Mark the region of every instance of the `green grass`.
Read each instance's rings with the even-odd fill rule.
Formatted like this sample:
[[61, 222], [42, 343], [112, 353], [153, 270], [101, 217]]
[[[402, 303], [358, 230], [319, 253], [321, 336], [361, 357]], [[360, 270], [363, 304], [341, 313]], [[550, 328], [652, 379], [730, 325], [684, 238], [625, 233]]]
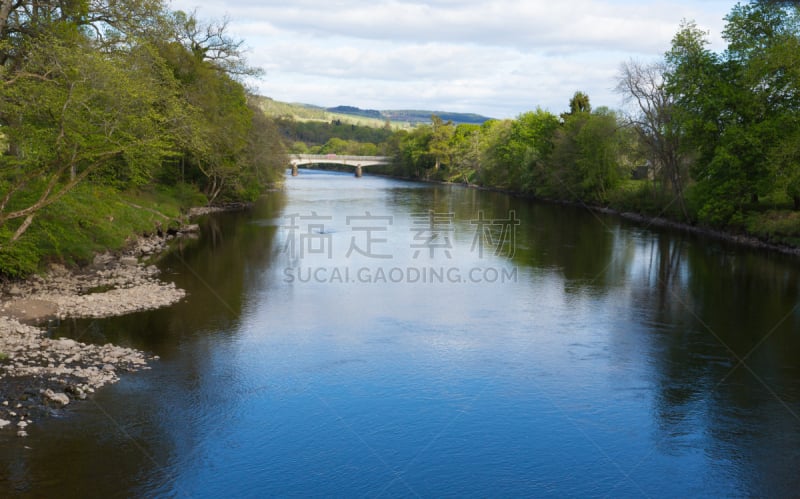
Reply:
[[21, 220], [0, 230], [0, 276], [19, 278], [39, 271], [46, 263], [60, 263], [68, 265], [81, 265], [90, 262], [96, 252], [122, 249], [138, 235], [152, 233], [160, 228], [164, 230], [179, 225], [182, 209], [205, 203], [202, 195], [189, 186], [170, 188], [161, 187], [149, 190], [121, 193], [110, 187], [86, 183], [78, 186], [58, 201], [37, 214], [32, 225], [18, 241], [9, 243], [11, 237]]
[[752, 212], [747, 214], [746, 221], [746, 228], [748, 232], [761, 239], [778, 244], [784, 244], [792, 246], [800, 246], [800, 212], [785, 210], [769, 210], [764, 212]]

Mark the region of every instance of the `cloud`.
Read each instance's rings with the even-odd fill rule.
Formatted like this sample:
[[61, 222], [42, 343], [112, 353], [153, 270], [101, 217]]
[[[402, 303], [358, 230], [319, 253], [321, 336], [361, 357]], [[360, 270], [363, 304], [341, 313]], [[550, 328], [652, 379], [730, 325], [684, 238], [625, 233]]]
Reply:
[[251, 49], [250, 62], [264, 68], [268, 74], [258, 87], [272, 98], [330, 105], [343, 104], [384, 109], [428, 106], [441, 110], [469, 111], [509, 118], [539, 105], [559, 113], [577, 88], [588, 92], [595, 105], [617, 106], [620, 99], [611, 92], [618, 65], [629, 58], [654, 59], [667, 50], [682, 18], [694, 19], [714, 33], [711, 41], [718, 43], [723, 17], [730, 8], [730, 2], [710, 1], [635, 2], [624, 0], [518, 1], [435, 0], [426, 2], [405, 0], [341, 1], [298, 0], [293, 2], [242, 0], [229, 4], [175, 0], [171, 7], [191, 11], [196, 4], [200, 18], [230, 17], [232, 34], [244, 38]]

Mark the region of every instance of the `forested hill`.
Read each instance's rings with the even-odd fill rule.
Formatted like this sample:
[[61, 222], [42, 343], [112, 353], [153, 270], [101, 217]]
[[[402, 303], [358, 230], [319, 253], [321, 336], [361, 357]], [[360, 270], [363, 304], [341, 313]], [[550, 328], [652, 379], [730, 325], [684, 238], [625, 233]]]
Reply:
[[260, 106], [266, 114], [274, 117], [291, 118], [302, 121], [312, 120], [323, 121], [331, 121], [340, 120], [367, 126], [382, 126], [388, 121], [395, 127], [409, 127], [418, 124], [431, 123], [432, 116], [435, 115], [446, 121], [456, 124], [482, 124], [492, 119], [478, 114], [420, 110], [385, 110], [363, 109], [349, 105], [342, 105], [327, 108], [309, 104], [292, 103], [280, 102], [268, 97], [259, 97]]
[[481, 124], [491, 119], [477, 114], [419, 110], [386, 110], [382, 111], [372, 110], [363, 110], [359, 108], [350, 106], [338, 106], [331, 108], [327, 108], [328, 111], [337, 113], [381, 119], [400, 122], [407, 122], [412, 124], [421, 123], [430, 123], [433, 114], [446, 121], [450, 121], [456, 124]]
[[414, 110], [390, 110], [381, 112], [384, 117], [393, 121], [405, 121], [413, 123], [431, 123], [431, 115], [435, 115], [445, 121], [449, 121], [455, 124], [482, 124], [492, 119], [481, 115], [469, 113], [460, 113], [436, 111]]

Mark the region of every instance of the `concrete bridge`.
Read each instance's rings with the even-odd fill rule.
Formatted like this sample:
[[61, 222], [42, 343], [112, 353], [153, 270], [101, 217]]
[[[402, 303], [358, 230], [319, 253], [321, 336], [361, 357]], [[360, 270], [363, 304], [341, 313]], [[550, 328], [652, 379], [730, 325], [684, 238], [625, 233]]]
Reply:
[[361, 177], [363, 173], [363, 167], [381, 165], [387, 165], [391, 163], [391, 158], [384, 156], [359, 156], [330, 154], [320, 155], [296, 154], [290, 156], [291, 160], [292, 173], [293, 177], [298, 175], [298, 167], [302, 165], [325, 164], [335, 164], [355, 167], [354, 168], [355, 177]]

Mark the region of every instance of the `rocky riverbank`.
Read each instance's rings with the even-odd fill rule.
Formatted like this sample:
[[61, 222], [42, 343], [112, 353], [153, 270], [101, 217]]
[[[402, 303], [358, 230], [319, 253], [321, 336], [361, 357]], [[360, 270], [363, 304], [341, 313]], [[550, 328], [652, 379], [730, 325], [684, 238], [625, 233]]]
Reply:
[[82, 400], [102, 386], [118, 381], [119, 373], [148, 369], [147, 360], [156, 359], [142, 352], [109, 344], [103, 346], [86, 344], [67, 338], [54, 339], [35, 326], [49, 319], [106, 317], [169, 306], [185, 297], [184, 291], [158, 279], [158, 268], [141, 262], [164, 250], [171, 238], [183, 236], [192, 237], [200, 228], [196, 226], [186, 226], [177, 234], [141, 238], [122, 255], [98, 254], [87, 268], [70, 270], [60, 265], [53, 265], [45, 276], [34, 276], [26, 281], [10, 283], [0, 288], [0, 433], [14, 431], [19, 436], [27, 436], [27, 427], [38, 419], [63, 411], [65, 406], [77, 400]]
[[141, 352], [108, 344], [102, 346], [85, 344], [71, 339], [62, 338], [58, 339], [47, 338], [45, 333], [38, 328], [4, 317], [0, 317], [0, 352], [4, 353], [0, 361], [0, 431], [15, 431], [18, 436], [27, 436], [27, 427], [37, 420], [62, 411], [65, 406], [76, 400], [82, 400], [99, 388], [119, 380], [119, 373], [147, 369], [148, 356]]
[[[71, 271], [59, 265], [53, 265], [46, 276], [34, 276], [27, 281], [10, 285], [5, 289], [0, 315], [31, 323], [41, 322], [50, 318], [99, 318], [158, 308], [177, 302], [185, 296], [184, 291], [176, 288], [173, 283], [166, 283], [157, 279], [158, 269], [154, 266], [145, 266], [132, 254], [116, 257], [109, 254], [97, 255], [90, 268]], [[151, 254], [161, 250], [150, 244], [143, 245]]]

